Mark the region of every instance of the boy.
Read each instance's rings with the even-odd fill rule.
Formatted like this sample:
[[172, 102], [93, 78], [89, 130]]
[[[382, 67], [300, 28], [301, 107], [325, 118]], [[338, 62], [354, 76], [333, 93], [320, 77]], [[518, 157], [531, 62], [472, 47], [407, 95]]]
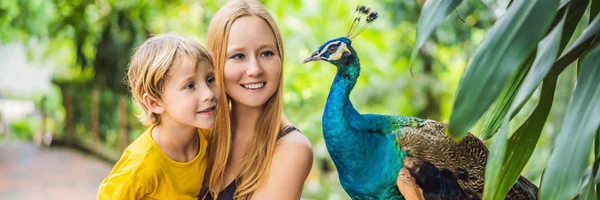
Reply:
[[171, 34], [161, 34], [148, 39], [135, 50], [130, 62], [127, 74], [132, 96], [144, 112], [138, 117], [143, 124], [151, 126], [131, 144], [127, 148], [108, 176], [104, 180], [99, 188], [98, 199], [196, 199], [201, 189], [207, 165], [207, 153], [208, 131], [202, 129], [209, 129], [213, 126], [216, 114], [218, 90], [215, 82], [211, 57], [205, 48], [190, 40]]

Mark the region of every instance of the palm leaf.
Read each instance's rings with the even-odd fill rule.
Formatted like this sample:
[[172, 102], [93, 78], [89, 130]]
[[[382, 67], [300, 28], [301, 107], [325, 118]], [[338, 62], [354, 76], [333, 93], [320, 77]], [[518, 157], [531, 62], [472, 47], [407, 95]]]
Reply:
[[[522, 67], [517, 76], [513, 77], [506, 88], [503, 91], [500, 96], [489, 110], [485, 114], [482, 127], [481, 136], [484, 140], [488, 140], [495, 135], [503, 120], [516, 94], [516, 92], [520, 86], [523, 80], [521, 75], [529, 69], [529, 62]], [[577, 12], [571, 13], [566, 11], [574, 10], [567, 5], [571, 5], [571, 1], [569, 0], [559, 2], [558, 15], [553, 26], [554, 28], [560, 22], [565, 20], [561, 20], [567, 12], [567, 17], [570, 21], [566, 22], [577, 24], [582, 17], [582, 13]], [[572, 35], [576, 26], [569, 26], [569, 31], [562, 28], [563, 32], [561, 41], [568, 40]], [[518, 111], [523, 106], [525, 102], [531, 95], [531, 93], [525, 97], [515, 109]], [[574, 6], [586, 6], [584, 1], [576, 1]], [[512, 111], [511, 120], [518, 113]], [[560, 51], [564, 50], [564, 45], [560, 45]], [[542, 76], [540, 80], [544, 77]]]
[[600, 46], [597, 46], [588, 53], [583, 60], [573, 97], [570, 102], [562, 125], [557, 137], [555, 147], [549, 159], [540, 191], [541, 199], [569, 199], [573, 197], [577, 191], [579, 184], [583, 177], [585, 169], [587, 165], [587, 160], [590, 153], [594, 136], [600, 122], [600, 87], [598, 84], [600, 81]]
[[580, 191], [578, 193], [578, 198], [576, 199], [589, 200], [593, 200], [597, 199], [597, 197], [594, 190], [594, 181], [592, 168], [586, 172], [586, 173], [582, 182]]
[[[591, 21], [589, 25], [577, 39], [563, 54], [556, 62], [555, 65], [565, 67], [574, 61], [586, 50], [593, 40], [597, 33], [600, 29], [600, 17], [596, 16], [592, 22]], [[559, 68], [556, 69], [559, 70]], [[564, 34], [563, 37], [564, 39]], [[561, 44], [562, 46], [562, 41]]]
[[486, 169], [486, 179], [484, 193], [484, 199], [498, 199], [504, 197], [518, 178], [522, 170], [526, 164], [534, 149], [541, 133], [543, 126], [548, 116], [553, 100], [558, 74], [546, 78], [543, 85], [540, 100], [538, 104], [532, 113], [528, 118], [515, 132], [507, 142], [503, 142], [506, 140], [508, 123], [513, 113], [516, 113], [518, 107], [528, 99], [540, 83], [549, 72], [557, 55], [565, 18], [564, 16], [560, 22], [538, 45], [538, 51], [534, 62], [515, 97], [506, 114], [501, 128], [492, 145], [492, 149]]
[[450, 135], [454, 138], [462, 138], [465, 134], [483, 114], [505, 87], [508, 81], [525, 61], [529, 55], [534, 49], [538, 41], [543, 37], [555, 16], [558, 5], [558, 0], [531, 0], [527, 1], [515, 1], [504, 16], [498, 20], [488, 32], [473, 58], [468, 65], [459, 84], [449, 124]]
[[597, 176], [600, 163], [600, 126], [599, 129], [597, 131], [596, 136], [594, 141], [595, 145], [595, 157], [596, 159], [594, 163], [593, 170], [593, 171], [597, 173], [594, 175], [595, 179], [595, 184], [599, 184], [600, 182], [600, 176]]
[[600, 11], [600, 1], [596, 0], [592, 0], [591, 3], [590, 10], [590, 14], [589, 19], [591, 20], [595, 18]]
[[588, 7], [589, 1], [590, 0], [571, 0], [571, 1], [567, 3], [569, 4], [567, 17], [564, 30], [562, 39], [561, 40], [561, 44], [560, 49], [564, 49], [564, 48], [568, 43], [572, 36], [587, 7]]
[[416, 44], [413, 49], [411, 54], [410, 61], [410, 66], [412, 66], [412, 63], [416, 57], [418, 51], [425, 42], [430, 36], [433, 32], [442, 22], [463, 0], [429, 0], [424, 3], [418, 22], [416, 33]]
[[[508, 85], [502, 92], [500, 96], [492, 106], [485, 114], [483, 120], [481, 135], [483, 140], [487, 140], [491, 138], [496, 132], [502, 123], [504, 117], [508, 112], [509, 106], [511, 106], [514, 99], [519, 89], [531, 66], [534, 59], [533, 54], [527, 60], [514, 77], [510, 80]], [[512, 114], [510, 119], [515, 116]]]

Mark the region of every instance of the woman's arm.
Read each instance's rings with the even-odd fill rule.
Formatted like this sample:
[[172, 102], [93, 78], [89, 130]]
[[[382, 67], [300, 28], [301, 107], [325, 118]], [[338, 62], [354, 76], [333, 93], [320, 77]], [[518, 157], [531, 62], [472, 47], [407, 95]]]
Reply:
[[313, 154], [311, 145], [307, 138], [298, 131], [294, 131], [286, 136], [281, 138], [276, 145], [270, 171], [268, 175], [267, 181], [263, 187], [253, 193], [252, 199], [280, 199], [284, 200], [291, 199], [300, 199], [304, 183], [311, 169], [313, 160]]

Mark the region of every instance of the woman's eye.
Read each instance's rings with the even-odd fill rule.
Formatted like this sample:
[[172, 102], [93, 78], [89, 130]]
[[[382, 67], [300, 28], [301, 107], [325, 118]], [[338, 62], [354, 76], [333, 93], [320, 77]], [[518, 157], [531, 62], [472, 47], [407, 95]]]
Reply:
[[273, 56], [275, 54], [271, 51], [266, 51], [262, 53], [262, 56], [267, 57]]
[[189, 83], [185, 85], [184, 89], [194, 89], [195, 88], [195, 84], [193, 83]]
[[230, 59], [234, 59], [241, 60], [245, 58], [245, 55], [241, 54], [236, 54], [232, 56], [231, 55]]
[[208, 85], [209, 83], [209, 85], [215, 82], [215, 78], [211, 76], [212, 77], [208, 77], [206, 81]]

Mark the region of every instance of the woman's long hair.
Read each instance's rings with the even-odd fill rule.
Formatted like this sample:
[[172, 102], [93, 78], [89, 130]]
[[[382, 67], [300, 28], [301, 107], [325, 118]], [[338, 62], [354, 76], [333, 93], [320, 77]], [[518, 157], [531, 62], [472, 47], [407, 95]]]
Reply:
[[[208, 175], [204, 185], [213, 197], [217, 198], [219, 192], [229, 183], [224, 183], [225, 171], [230, 154], [232, 138], [230, 98], [226, 93], [224, 77], [224, 71], [229, 33], [234, 20], [244, 16], [257, 16], [265, 20], [271, 28], [276, 39], [278, 52], [283, 68], [284, 50], [281, 35], [274, 20], [266, 9], [260, 2], [253, 0], [235, 0], [222, 7], [214, 16], [209, 26], [207, 37], [207, 47], [213, 54], [215, 74], [217, 83], [221, 92], [219, 99], [223, 100], [219, 105], [216, 123], [210, 138], [210, 143], [208, 151], [209, 158]], [[236, 181], [238, 185], [234, 197], [236, 199], [249, 199], [254, 191], [262, 187], [267, 180], [274, 151], [277, 135], [280, 129], [283, 109], [282, 95], [283, 81], [283, 75], [280, 76], [278, 89], [265, 104], [263, 112], [256, 123], [256, 137], [243, 159], [241, 171]]]

